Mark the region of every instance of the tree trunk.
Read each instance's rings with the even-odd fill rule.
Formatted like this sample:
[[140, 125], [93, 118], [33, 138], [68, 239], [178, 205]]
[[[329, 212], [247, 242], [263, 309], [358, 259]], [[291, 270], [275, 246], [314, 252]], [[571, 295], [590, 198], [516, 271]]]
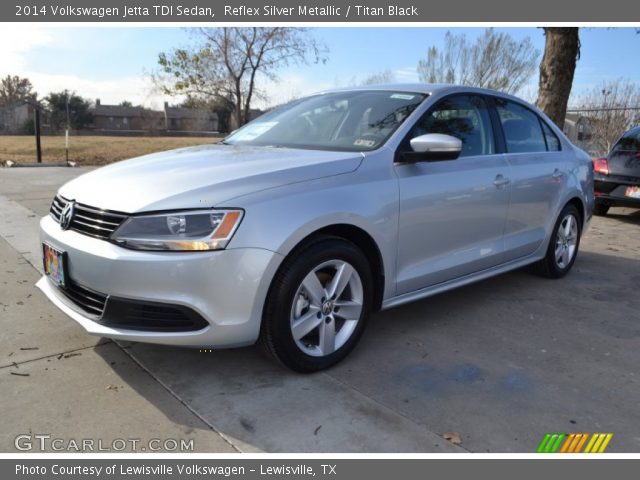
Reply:
[[539, 90], [538, 97], [536, 104], [543, 112], [561, 128], [563, 128], [577, 60], [580, 52], [579, 29], [575, 27], [544, 27], [545, 37], [545, 48], [543, 58], [540, 67]]

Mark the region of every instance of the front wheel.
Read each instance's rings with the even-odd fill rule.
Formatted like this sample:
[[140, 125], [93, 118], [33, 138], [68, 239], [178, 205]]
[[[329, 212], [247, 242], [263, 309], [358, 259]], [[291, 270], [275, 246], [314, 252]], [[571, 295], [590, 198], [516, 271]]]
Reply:
[[560, 278], [566, 275], [572, 267], [575, 261], [579, 248], [581, 232], [580, 217], [579, 213], [576, 207], [572, 205], [567, 205], [560, 214], [553, 230], [545, 258], [536, 264], [538, 272], [547, 277], [552, 278]]
[[264, 310], [260, 342], [265, 350], [282, 364], [298, 372], [311, 372], [330, 367], [344, 358], [358, 342], [371, 309], [373, 284], [371, 269], [365, 256], [356, 246], [340, 238], [325, 237], [315, 241], [286, 259], [273, 281]]

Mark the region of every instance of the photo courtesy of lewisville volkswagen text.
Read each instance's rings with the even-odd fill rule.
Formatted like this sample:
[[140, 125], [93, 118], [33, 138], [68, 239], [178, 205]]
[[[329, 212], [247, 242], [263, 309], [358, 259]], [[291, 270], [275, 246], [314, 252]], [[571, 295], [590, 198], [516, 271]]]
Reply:
[[[233, 476], [245, 475], [248, 469], [243, 466], [210, 466], [194, 464], [178, 463], [174, 465], [164, 464], [127, 466], [114, 464], [90, 466], [72, 465], [60, 465], [52, 462], [51, 468], [39, 465], [31, 467], [21, 464], [16, 464], [16, 475], [51, 475], [56, 476], [79, 475], [86, 475], [94, 477], [108, 476], [117, 474], [129, 476], [134, 475], [172, 475], [176, 473], [180, 475], [217, 475], [226, 477]], [[258, 469], [250, 470], [255, 471], [259, 470], [259, 475], [307, 475], [314, 476], [313, 467], [303, 464], [295, 465], [280, 465], [272, 466], [260, 465]], [[321, 464], [320, 472], [324, 475], [337, 475], [336, 466], [329, 464]]]
[[513, 476], [512, 468], [538, 476], [624, 474], [639, 458], [638, 367], [640, 351], [640, 159], [640, 8], [620, 2], [572, 8], [544, 0], [535, 5], [506, 5], [502, 0], [452, 5], [371, 2], [274, 0], [264, 3], [39, 0], [0, 6], [0, 451], [0, 477], [32, 479], [53, 476], [114, 479], [123, 476], [345, 477], [357, 476], [419, 478], [431, 474]]

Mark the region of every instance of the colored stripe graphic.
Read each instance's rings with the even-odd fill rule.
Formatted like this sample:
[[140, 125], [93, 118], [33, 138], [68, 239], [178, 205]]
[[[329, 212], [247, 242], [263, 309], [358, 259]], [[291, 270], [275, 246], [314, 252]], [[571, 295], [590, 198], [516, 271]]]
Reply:
[[613, 436], [613, 433], [595, 433], [591, 435], [590, 433], [546, 433], [537, 449], [537, 453], [581, 453], [586, 442], [586, 447], [583, 453], [603, 453], [606, 449]]
[[581, 436], [582, 437], [579, 442], [576, 446], [574, 452], [572, 453], [580, 453], [581, 450], [586, 441], [589, 436], [589, 434], [587, 433], [582, 433]]
[[579, 434], [572, 433], [567, 436], [567, 438], [560, 451], [560, 453], [568, 453], [570, 450], [572, 444], [578, 435]]
[[585, 453], [590, 453], [593, 446], [597, 438], [597, 434], [594, 434], [589, 441], [585, 449]]
[[584, 452], [585, 453], [603, 453], [610, 441], [613, 435], [610, 433], [598, 433], [593, 435], [588, 444]]
[[544, 453], [544, 449], [551, 435], [552, 434], [546, 433], [539, 445], [537, 449], [537, 453]]
[[539, 445], [537, 451], [539, 453], [555, 453], [558, 449], [560, 445], [566, 434], [562, 433], [547, 433]]
[[582, 445], [586, 440], [589, 434], [581, 433], [574, 433], [569, 435], [569, 437], [561, 449], [560, 453], [575, 453], [579, 452]]

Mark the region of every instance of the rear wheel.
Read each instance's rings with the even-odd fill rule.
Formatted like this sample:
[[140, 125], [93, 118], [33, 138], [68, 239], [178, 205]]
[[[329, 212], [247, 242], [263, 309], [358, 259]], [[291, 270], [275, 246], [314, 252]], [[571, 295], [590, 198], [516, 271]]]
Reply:
[[260, 342], [265, 350], [282, 364], [298, 372], [311, 372], [327, 368], [343, 359], [355, 346], [362, 333], [371, 308], [373, 283], [371, 269], [365, 256], [356, 246], [342, 239], [323, 236], [286, 259], [273, 281], [264, 310]]
[[608, 213], [610, 206], [610, 205], [605, 204], [596, 202], [593, 211], [594, 215], [600, 216], [604, 216]]
[[572, 267], [577, 255], [579, 247], [581, 233], [580, 216], [576, 207], [572, 205], [567, 205], [560, 214], [554, 228], [545, 258], [535, 265], [539, 273], [550, 278], [560, 278], [566, 275]]

